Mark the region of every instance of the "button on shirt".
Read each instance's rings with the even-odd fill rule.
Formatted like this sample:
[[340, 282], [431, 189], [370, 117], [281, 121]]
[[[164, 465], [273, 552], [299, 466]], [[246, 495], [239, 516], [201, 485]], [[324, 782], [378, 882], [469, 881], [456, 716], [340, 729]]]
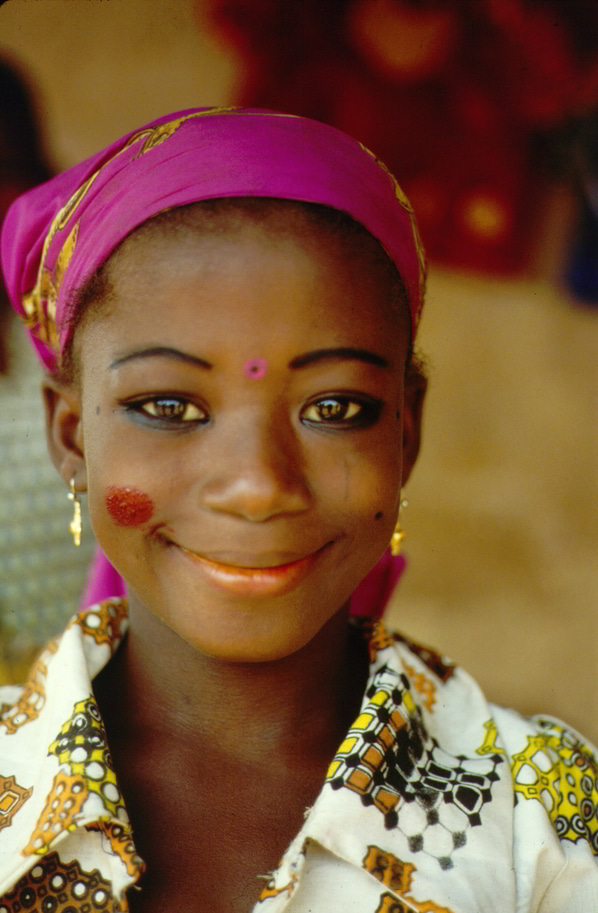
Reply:
[[[595, 913], [598, 909], [598, 762], [595, 750], [577, 733], [552, 718], [528, 718], [488, 703], [473, 679], [435, 653], [387, 632], [381, 622], [359, 621], [370, 650], [370, 674], [360, 712], [330, 764], [325, 785], [276, 871], [267, 877], [255, 913], [483, 913]], [[34, 665], [26, 685], [0, 688], [0, 913], [86, 913], [127, 911], [127, 890], [138, 883], [145, 866], [136, 851], [126, 809], [112, 766], [102, 722], [92, 691], [92, 679], [107, 664], [127, 631], [126, 601], [108, 600], [73, 618], [62, 637], [50, 643]]]

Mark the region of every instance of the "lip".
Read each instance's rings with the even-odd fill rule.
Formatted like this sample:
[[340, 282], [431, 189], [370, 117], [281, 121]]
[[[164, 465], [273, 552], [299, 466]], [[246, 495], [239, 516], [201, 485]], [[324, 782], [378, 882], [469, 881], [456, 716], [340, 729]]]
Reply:
[[292, 562], [270, 567], [239, 567], [214, 561], [178, 545], [179, 550], [199, 568], [207, 582], [216, 587], [238, 595], [281, 596], [293, 589], [309, 574], [321, 555], [333, 543], [329, 542], [315, 552]]

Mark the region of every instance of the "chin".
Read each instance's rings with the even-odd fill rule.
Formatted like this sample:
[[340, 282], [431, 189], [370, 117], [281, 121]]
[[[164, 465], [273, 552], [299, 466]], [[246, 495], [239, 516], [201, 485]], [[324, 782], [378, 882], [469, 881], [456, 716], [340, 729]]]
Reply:
[[[177, 639], [204, 656], [224, 662], [255, 664], [280, 661], [302, 650], [310, 643], [341, 614], [346, 615], [348, 604], [346, 598], [332, 615], [306, 611], [305, 607], [316, 604], [314, 600], [297, 593], [290, 597], [269, 600], [221, 599], [216, 602], [207, 600], [205, 594], [191, 598], [177, 598], [176, 604], [196, 607], [183, 612], [173, 606], [172, 595], [168, 601], [173, 609], [164, 611], [165, 602], [161, 600], [162, 612], [151, 609], [151, 600], [136, 600], [138, 607], [134, 612], [136, 625], [146, 625], [152, 617], [163, 624]], [[321, 598], [318, 605], [331, 605], [330, 601]], [[166, 653], [172, 645], [162, 644]], [[160, 642], [165, 639], [162, 631]]]

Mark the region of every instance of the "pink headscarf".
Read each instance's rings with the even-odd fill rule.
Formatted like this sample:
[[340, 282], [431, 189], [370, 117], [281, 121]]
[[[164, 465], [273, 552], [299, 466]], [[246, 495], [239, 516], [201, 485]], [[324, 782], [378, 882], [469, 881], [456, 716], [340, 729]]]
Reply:
[[[103, 151], [18, 198], [10, 208], [2, 229], [1, 253], [4, 276], [13, 307], [23, 317], [41, 362], [52, 373], [72, 331], [71, 309], [78, 292], [127, 235], [144, 222], [164, 210], [202, 200], [229, 197], [268, 197], [318, 203], [346, 212], [378, 239], [396, 266], [406, 288], [413, 336], [416, 332], [425, 287], [425, 258], [411, 206], [391, 173], [367, 148], [337, 129], [313, 120], [259, 109], [209, 108], [193, 109], [162, 117], [118, 140]], [[97, 557], [86, 599], [96, 602], [97, 596], [116, 595], [117, 580], [103, 555]], [[378, 576], [377, 599], [390, 588], [402, 566], [385, 560]]]

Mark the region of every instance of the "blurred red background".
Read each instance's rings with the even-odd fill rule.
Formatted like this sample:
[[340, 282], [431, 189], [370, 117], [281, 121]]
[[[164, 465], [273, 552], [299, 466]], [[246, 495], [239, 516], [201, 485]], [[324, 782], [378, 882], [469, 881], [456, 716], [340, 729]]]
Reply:
[[[526, 267], [545, 214], [542, 203], [552, 183], [564, 176], [579, 185], [584, 166], [584, 125], [598, 106], [598, 2], [590, 0], [327, 0], [208, 0], [209, 18], [225, 43], [234, 48], [244, 61], [244, 81], [237, 100], [241, 103], [280, 109], [327, 121], [363, 140], [397, 174], [418, 215], [424, 243], [432, 260], [450, 265], [508, 274]], [[207, 4], [199, 3], [203, 17]]]

